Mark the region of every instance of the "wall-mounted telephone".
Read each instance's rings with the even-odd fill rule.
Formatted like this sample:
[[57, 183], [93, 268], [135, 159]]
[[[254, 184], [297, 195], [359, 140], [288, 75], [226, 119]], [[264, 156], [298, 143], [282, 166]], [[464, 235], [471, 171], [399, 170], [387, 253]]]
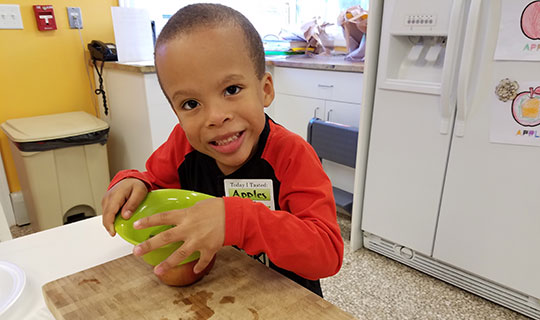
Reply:
[[[115, 44], [111, 43], [105, 43], [101, 41], [97, 40], [92, 40], [87, 46], [90, 53], [95, 70], [99, 78], [99, 88], [96, 88], [94, 92], [97, 95], [102, 95], [104, 112], [107, 117], [108, 111], [106, 96], [105, 91], [103, 85], [103, 68], [105, 61], [118, 61], [117, 52]], [[101, 61], [101, 65], [99, 69], [96, 62], [96, 61]]]
[[101, 61], [116, 61], [118, 60], [117, 56], [117, 52], [115, 44], [111, 43], [104, 43], [98, 40], [92, 40], [88, 45], [88, 49], [92, 58], [93, 59]]

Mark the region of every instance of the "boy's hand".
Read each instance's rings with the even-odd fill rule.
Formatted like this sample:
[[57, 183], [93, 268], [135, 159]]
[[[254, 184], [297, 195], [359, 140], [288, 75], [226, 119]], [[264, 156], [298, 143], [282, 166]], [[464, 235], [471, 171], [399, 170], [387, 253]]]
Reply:
[[201, 201], [189, 208], [169, 211], [143, 218], [137, 221], [133, 225], [135, 229], [142, 229], [153, 226], [164, 225], [174, 225], [175, 227], [160, 233], [135, 247], [133, 251], [134, 255], [141, 256], [146, 253], [169, 243], [180, 241], [184, 241], [184, 244], [159, 265], [155, 267], [154, 272], [159, 275], [178, 264], [196, 251], [200, 251], [200, 258], [193, 270], [196, 274], [202, 271], [209, 264], [216, 252], [223, 246], [225, 235], [225, 206], [222, 198], [213, 198]]
[[115, 236], [114, 222], [116, 214], [117, 214], [121, 208], [121, 214], [124, 219], [129, 219], [138, 206], [145, 197], [148, 192], [146, 185], [140, 180], [133, 178], [126, 178], [119, 182], [106, 192], [101, 202], [103, 211], [102, 221], [103, 225], [107, 230], [111, 236]]

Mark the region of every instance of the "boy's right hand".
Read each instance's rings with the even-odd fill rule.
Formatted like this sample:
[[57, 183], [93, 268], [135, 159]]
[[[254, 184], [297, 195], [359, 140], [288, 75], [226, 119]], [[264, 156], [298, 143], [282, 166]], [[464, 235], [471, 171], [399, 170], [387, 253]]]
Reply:
[[101, 202], [103, 211], [102, 222], [104, 226], [111, 236], [115, 236], [114, 222], [116, 214], [121, 210], [121, 214], [124, 219], [129, 219], [145, 197], [148, 192], [146, 184], [139, 179], [131, 178], [126, 178], [116, 184], [106, 192]]

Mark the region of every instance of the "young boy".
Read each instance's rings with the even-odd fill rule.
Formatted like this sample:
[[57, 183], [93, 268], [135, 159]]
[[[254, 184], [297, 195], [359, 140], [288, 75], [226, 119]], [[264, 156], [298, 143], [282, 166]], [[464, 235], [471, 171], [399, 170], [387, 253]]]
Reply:
[[[153, 153], [146, 164], [146, 172], [127, 170], [119, 172], [113, 179], [103, 201], [103, 226], [114, 236], [113, 222], [117, 211], [128, 219], [150, 190], [161, 188], [179, 188], [206, 193], [217, 197], [202, 201], [187, 209], [170, 211], [139, 220], [134, 226], [139, 229], [157, 225], [175, 225], [134, 248], [134, 254], [139, 256], [168, 243], [184, 240], [184, 245], [154, 269], [160, 275], [195, 251], [200, 251], [200, 258], [194, 269], [195, 273], [202, 271], [222, 246], [234, 245], [251, 255], [266, 254], [271, 267], [322, 297], [319, 279], [336, 274], [341, 266], [343, 255], [343, 244], [336, 218], [336, 211], [331, 184], [311, 146], [301, 138], [275, 123], [265, 115], [264, 108], [270, 105], [274, 97], [272, 77], [265, 70], [264, 50], [258, 33], [245, 17], [231, 8], [214, 4], [197, 4], [181, 8], [167, 23], [156, 42], [155, 64], [160, 84], [179, 121], [166, 142]], [[252, 189], [252, 199], [233, 196], [240, 185]], [[263, 185], [269, 192], [255, 192]]]

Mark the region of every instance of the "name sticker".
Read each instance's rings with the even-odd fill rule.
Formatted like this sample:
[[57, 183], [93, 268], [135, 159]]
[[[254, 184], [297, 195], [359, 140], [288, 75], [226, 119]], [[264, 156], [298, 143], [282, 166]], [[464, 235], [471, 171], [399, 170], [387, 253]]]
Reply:
[[224, 182], [226, 196], [234, 196], [242, 198], [247, 198], [257, 202], [260, 202], [264, 204], [272, 210], [275, 210], [272, 179], [225, 179]]

